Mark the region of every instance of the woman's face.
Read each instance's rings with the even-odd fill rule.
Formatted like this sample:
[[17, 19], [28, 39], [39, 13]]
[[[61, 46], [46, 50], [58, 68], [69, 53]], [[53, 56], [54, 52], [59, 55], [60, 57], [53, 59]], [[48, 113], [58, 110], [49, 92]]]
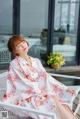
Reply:
[[29, 48], [29, 47], [26, 41], [22, 40], [24, 41], [19, 42], [21, 43], [16, 44], [15, 49], [15, 54], [22, 55], [20, 54], [26, 53], [27, 55]]

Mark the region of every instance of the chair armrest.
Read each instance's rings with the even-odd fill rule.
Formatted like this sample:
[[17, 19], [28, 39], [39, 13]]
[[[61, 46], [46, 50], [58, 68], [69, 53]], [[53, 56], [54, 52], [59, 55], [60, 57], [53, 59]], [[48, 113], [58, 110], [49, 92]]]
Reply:
[[36, 114], [37, 116], [40, 115], [47, 116], [51, 118], [52, 119], [56, 119], [56, 117], [54, 113], [52, 113], [48, 112], [50, 113], [46, 112], [48, 113], [41, 111], [40, 111], [33, 109], [28, 109], [27, 107], [14, 105], [12, 104], [1, 102], [0, 101], [0, 106], [15, 113], [16, 112], [18, 112], [19, 115], [20, 112], [24, 114], [24, 116], [26, 115], [24, 113], [28, 112], [26, 113]]
[[76, 76], [66, 75], [61, 74], [49, 73], [51, 76], [59, 77], [72, 79], [74, 80], [75, 79], [80, 80], [80, 77]]
[[79, 103], [74, 113], [75, 116], [79, 119], [80, 119], [80, 100]]

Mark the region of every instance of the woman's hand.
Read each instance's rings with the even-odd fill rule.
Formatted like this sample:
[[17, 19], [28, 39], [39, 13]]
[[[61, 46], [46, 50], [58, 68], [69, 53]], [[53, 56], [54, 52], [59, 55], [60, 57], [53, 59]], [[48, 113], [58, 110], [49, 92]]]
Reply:
[[70, 93], [72, 95], [76, 95], [76, 90], [74, 88], [70, 87], [67, 88], [69, 89], [65, 90]]

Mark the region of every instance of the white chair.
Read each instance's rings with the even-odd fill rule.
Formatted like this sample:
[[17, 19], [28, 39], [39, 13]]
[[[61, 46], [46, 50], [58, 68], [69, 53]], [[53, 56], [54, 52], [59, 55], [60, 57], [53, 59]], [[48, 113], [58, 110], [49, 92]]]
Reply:
[[[78, 93], [76, 97], [72, 100], [72, 104], [71, 104], [73, 112], [74, 112], [75, 117], [77, 117], [77, 119], [80, 119], [80, 85], [76, 86], [70, 86], [76, 89], [77, 91], [78, 89]], [[66, 80], [70, 79], [75, 80], [73, 79], [80, 80], [80, 77], [72, 76], [68, 75], [56, 74], [50, 73], [51, 75], [55, 77], [60, 77], [68, 79]]]
[[[14, 116], [16, 115], [17, 116], [18, 113], [19, 119], [20, 119], [21, 116], [21, 119], [26, 116], [26, 112], [31, 115], [32, 114], [34, 118], [35, 119], [39, 119], [38, 115], [44, 115], [49, 117], [49, 119], [51, 118], [52, 119], [56, 119], [55, 114], [53, 113], [47, 113], [43, 112], [33, 109], [28, 109], [25, 107], [14, 105], [2, 102], [2, 100], [3, 94], [4, 96], [4, 92], [6, 91], [5, 83], [6, 85], [6, 76], [8, 73], [9, 72], [5, 72], [1, 74], [0, 75], [0, 97], [1, 96], [0, 99], [1, 100], [0, 103], [0, 107], [2, 110], [2, 111], [6, 109], [6, 112], [8, 110], [9, 112], [9, 109], [11, 113], [12, 111], [15, 115]], [[80, 77], [71, 76], [56, 74], [51, 74], [52, 76], [61, 77], [65, 77], [71, 79], [69, 78], [73, 78], [80, 79]], [[75, 116], [76, 114], [79, 110], [80, 108], [79, 109], [80, 106], [78, 106], [75, 112]], [[9, 119], [11, 119], [12, 117], [12, 113], [8, 116], [10, 116]], [[76, 89], [80, 88], [80, 86], [78, 86], [74, 88], [76, 88]], [[16, 119], [16, 116], [15, 118], [13, 119]], [[36, 118], [35, 116], [36, 114]]]
[[[80, 92], [79, 92], [74, 102], [78, 102], [77, 103], [78, 105], [74, 113], [78, 119], [80, 119]], [[74, 103], [74, 105], [77, 105], [75, 103]], [[75, 107], [75, 106], [74, 106], [74, 107]]]
[[[7, 103], [2, 102], [2, 99], [4, 94], [6, 90], [6, 77], [8, 73], [7, 71], [5, 72], [0, 74], [0, 114], [1, 116], [1, 112], [6, 112], [4, 111], [9, 112], [9, 116], [8, 114], [9, 118], [7, 119], [17, 119], [17, 115], [19, 119], [23, 119], [28, 115], [25, 113], [29, 113], [30, 116], [32, 114], [34, 118], [35, 119], [39, 119], [39, 117], [38, 116], [41, 115], [49, 117], [49, 119], [56, 119], [55, 114], [53, 113], [47, 113], [43, 112], [33, 109], [28, 109], [25, 107], [14, 105]], [[37, 116], [35, 116], [36, 114]], [[4, 119], [6, 119], [5, 117]]]

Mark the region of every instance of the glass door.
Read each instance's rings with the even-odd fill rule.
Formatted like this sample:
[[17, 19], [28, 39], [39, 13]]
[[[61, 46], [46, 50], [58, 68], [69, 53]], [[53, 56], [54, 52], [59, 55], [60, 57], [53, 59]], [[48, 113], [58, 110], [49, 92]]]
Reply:
[[69, 1], [63, 0], [55, 0], [55, 9], [54, 24], [54, 30], [53, 45], [53, 49], [52, 47], [53, 52], [56, 52], [57, 51], [62, 53], [65, 59], [66, 63], [67, 66], [68, 64], [71, 65], [76, 63], [75, 56], [76, 58], [76, 51], [77, 35], [77, 28], [78, 20], [79, 4], [77, 0], [72, 1], [74, 0], [67, 0]]

